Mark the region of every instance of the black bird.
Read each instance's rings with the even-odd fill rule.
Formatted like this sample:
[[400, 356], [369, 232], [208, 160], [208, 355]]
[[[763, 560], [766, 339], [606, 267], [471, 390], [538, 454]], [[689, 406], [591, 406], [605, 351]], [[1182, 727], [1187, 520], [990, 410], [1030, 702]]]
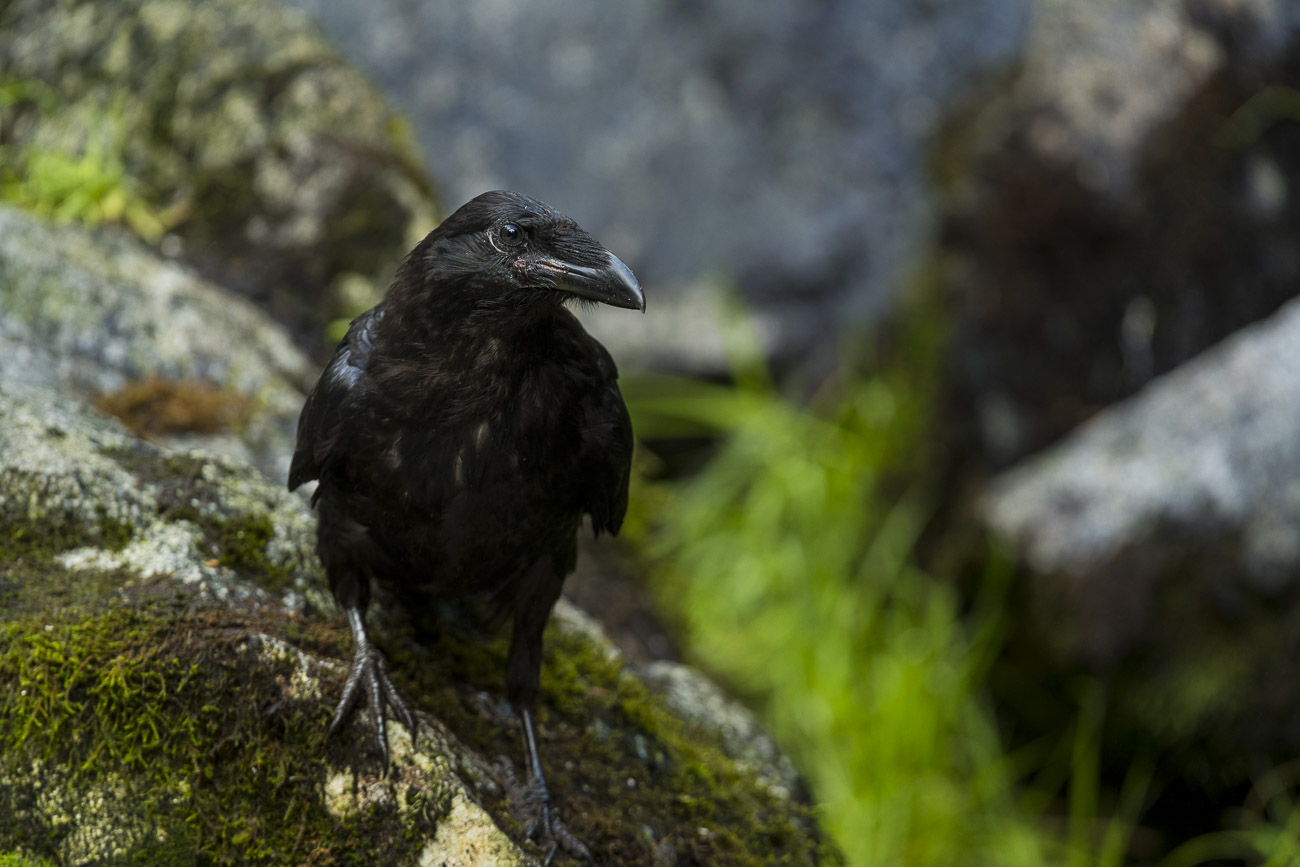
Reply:
[[387, 674], [384, 659], [368, 639], [364, 620], [373, 580], [413, 605], [458, 597], [490, 597], [513, 622], [506, 674], [507, 696], [522, 724], [530, 784], [540, 809], [528, 836], [548, 838], [584, 858], [588, 853], [550, 813], [532, 714], [539, 685], [543, 629], [576, 558], [576, 532], [585, 513], [597, 532], [618, 533], [627, 505], [632, 433], [612, 358], [564, 306], [573, 299], [645, 311], [645, 295], [630, 269], [571, 220], [544, 204], [516, 193], [499, 191], [482, 194], [453, 213], [406, 256], [382, 302], [356, 319], [303, 406], [288, 482], [290, 490], [317, 478], [318, 548], [334, 598], [348, 616], [356, 652], [329, 731], [335, 731], [364, 694], [375, 723], [385, 771], [389, 762], [385, 719], [387, 707], [414, 733], [414, 718]]

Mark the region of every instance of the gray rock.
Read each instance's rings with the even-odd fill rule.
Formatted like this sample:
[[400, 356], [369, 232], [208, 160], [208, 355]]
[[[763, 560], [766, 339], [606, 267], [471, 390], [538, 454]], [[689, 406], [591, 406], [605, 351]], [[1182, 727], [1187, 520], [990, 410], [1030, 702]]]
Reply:
[[1243, 326], [1270, 315], [1295, 294], [1300, 268], [1294, 240], [1300, 228], [1300, 149], [1278, 101], [1299, 84], [1293, 61], [1300, 38], [1300, 6], [1268, 0], [1187, 0], [1072, 3], [1039, 1], [1021, 67], [950, 129], [945, 144], [945, 297], [954, 300], [956, 404], [950, 417], [968, 457], [1000, 469], [1056, 440], [1102, 407], [1124, 398]]
[[[418, 738], [392, 730], [393, 773], [380, 779], [369, 723], [359, 714], [334, 741], [323, 732], [351, 644], [324, 591], [308, 507], [281, 484], [291, 427], [312, 368], [257, 311], [119, 234], [52, 227], [0, 208], [0, 647], [0, 851], [65, 863], [320, 862], [386, 859], [399, 863], [512, 864], [536, 861], [509, 804], [520, 798], [518, 733], [500, 707], [501, 644], [419, 636], [399, 609], [375, 604], [373, 625], [419, 712]], [[114, 191], [173, 227], [158, 248], [312, 327], [360, 303], [432, 222], [431, 189], [398, 122], [357, 71], [341, 61], [299, 16], [263, 0], [136, 0], [115, 4], [13, 2], [0, 4], [0, 68], [6, 82], [5, 156], [52, 152], [73, 160], [102, 145]], [[551, 784], [569, 826], [596, 849], [618, 851], [630, 864], [669, 859], [714, 864], [731, 857], [809, 865], [828, 853], [807, 807], [772, 789], [763, 770], [726, 759], [720, 725], [684, 725], [583, 615], [563, 605], [548, 635], [540, 725]], [[262, 410], [229, 436], [141, 441], [82, 399], [153, 376], [216, 383], [258, 400]]]
[[[236, 571], [220, 562], [221, 551], [229, 552], [241, 531], [261, 528], [260, 538], [249, 538], [249, 548], [229, 556], [245, 570], [302, 600], [325, 601], [320, 569], [316, 562], [314, 522], [305, 504], [278, 484], [265, 480], [250, 467], [216, 455], [164, 451], [138, 440], [116, 423], [57, 391], [0, 381], [0, 413], [6, 420], [0, 439], [0, 526], [64, 527], [82, 534], [89, 544], [58, 551], [57, 563], [70, 571], [125, 569], [147, 579], [162, 574], [225, 598], [255, 594], [256, 584], [235, 581]], [[109, 529], [126, 536], [118, 547], [92, 544]]]
[[256, 407], [237, 429], [200, 437], [177, 434], [162, 440], [198, 445], [251, 461], [271, 479], [286, 478], [297, 417], [316, 370], [285, 333], [251, 305], [165, 260], [125, 235], [111, 232], [89, 232], [76, 226], [58, 227], [11, 208], [0, 206], [0, 380], [70, 390], [83, 396], [114, 392], [151, 378], [202, 381], [244, 396]]
[[983, 509], [993, 531], [1009, 540], [1033, 574], [1032, 592], [1039, 602], [1037, 628], [1064, 659], [1119, 674], [1121, 705], [1168, 738], [1166, 744], [1186, 747], [1202, 736], [1212, 745], [1207, 754], [1234, 758], [1238, 770], [1248, 757], [1300, 746], [1293, 720], [1300, 714], [1300, 692], [1288, 670], [1300, 647], [1300, 443], [1300, 302], [1293, 302], [1272, 318], [1249, 328], [1148, 386], [1139, 395], [1102, 413], [1056, 447], [994, 480]]
[[755, 775], [771, 793], [783, 799], [798, 798], [804, 787], [793, 765], [780, 751], [774, 740], [763, 730], [754, 715], [697, 670], [677, 663], [661, 660], [649, 664], [642, 673], [648, 684], [665, 703], [686, 722], [716, 734], [726, 755], [735, 762], [741, 772]]
[[[0, 738], [9, 757], [0, 769], [0, 848], [75, 864], [101, 863], [110, 858], [204, 851], [202, 832], [177, 840], [187, 806], [186, 789], [201, 784], [176, 767], [168, 731], [188, 730], [196, 761], [211, 761], [222, 733], [205, 742], [188, 714], [218, 713], [208, 702], [238, 704], [237, 698], [186, 691], [186, 667], [202, 681], [199, 669], [214, 665], [237, 666], [253, 690], [276, 682], [275, 698], [282, 706], [319, 707], [329, 701], [328, 686], [345, 668], [264, 631], [305, 616], [304, 600], [322, 601], [322, 577], [315, 561], [313, 521], [304, 504], [246, 467], [216, 457], [158, 451], [55, 391], [0, 383], [0, 543], [9, 555], [0, 570], [5, 626], [19, 637], [33, 617], [44, 622], [45, 644], [8, 644], [7, 668], [39, 665], [43, 646], [80, 659], [80, 666], [113, 665], [85, 641], [91, 636], [116, 643], [119, 683], [109, 671], [71, 672], [46, 668], [43, 678], [28, 684], [0, 720]], [[343, 761], [321, 764], [305, 747], [291, 772], [320, 778], [313, 807], [342, 826], [361, 813], [389, 828], [385, 834], [420, 833], [419, 857], [450, 864], [532, 864], [486, 813], [464, 779], [489, 775], [489, 767], [435, 719], [421, 715], [418, 747], [404, 731], [393, 733], [395, 776], [354, 775]], [[80, 707], [42, 705], [33, 695], [74, 696], [88, 680], [94, 721], [75, 736], [58, 734], [60, 725], [75, 724]], [[177, 630], [202, 630], [203, 611], [221, 610], [231, 634], [175, 639]], [[267, 528], [258, 550], [239, 550], [229, 528]], [[136, 633], [95, 635], [102, 621], [126, 610]], [[440, 822], [401, 809], [435, 792]], [[155, 731], [144, 743], [132, 743], [134, 714], [144, 714]], [[163, 644], [178, 657], [130, 665], [159, 651]], [[168, 771], [179, 774], [181, 791], [163, 792]], [[119, 759], [132, 748], [139, 749], [139, 767]], [[226, 823], [256, 823], [256, 818], [226, 814]], [[33, 723], [54, 729], [40, 738], [29, 734]], [[84, 765], [59, 759], [65, 751], [86, 758]], [[79, 588], [80, 600], [68, 602], [70, 587]], [[190, 808], [206, 799], [191, 790]], [[240, 773], [258, 773], [257, 760]]]
[[[360, 714], [333, 740], [325, 741], [326, 724], [351, 641], [328, 601], [314, 550], [314, 523], [306, 503], [237, 461], [196, 452], [167, 451], [139, 441], [118, 424], [54, 390], [0, 380], [0, 730], [0, 851], [75, 865], [121, 860], [163, 863], [380, 859], [381, 863], [484, 865], [536, 864], [539, 849], [524, 844], [509, 804], [520, 795], [518, 733], [500, 706], [502, 647], [482, 640], [416, 638], [398, 611], [377, 607], [373, 623], [418, 712], [416, 742], [400, 726], [389, 731], [393, 770], [381, 779], [370, 723]], [[765, 773], [724, 759], [715, 733], [685, 727], [659, 702], [588, 619], [566, 607], [549, 631], [540, 723], [551, 784], [570, 827], [600, 852], [607, 846], [640, 864], [668, 851], [703, 864], [734, 856], [813, 865], [824, 851], [808, 809], [770, 790]]]
[[[137, 0], [86, 4], [71, 0], [9, 0], [0, 9], [0, 69], [12, 100], [5, 108], [6, 162], [24, 176], [29, 149], [80, 161], [84, 155], [98, 195], [130, 196], [172, 228], [161, 248], [200, 267], [205, 274], [264, 303], [313, 346], [322, 340], [325, 322], [357, 312], [373, 300], [373, 288], [354, 298], [357, 279], [384, 289], [398, 261], [434, 224], [433, 190], [404, 125], [360, 72], [345, 61], [302, 14], [271, 0]], [[77, 215], [78, 207], [41, 187], [49, 178], [19, 188], [47, 212]]]
[[632, 265], [648, 289], [650, 316], [635, 328], [615, 317], [594, 317], [596, 331], [639, 361], [717, 370], [726, 368], [710, 289], [735, 287], [754, 308], [768, 349], [794, 356], [825, 354], [839, 325], [866, 320], [890, 304], [930, 223], [926, 149], [946, 109], [984, 71], [1014, 62], [1027, 28], [1026, 0], [809, 4], [792, 1], [606, 4], [589, 0], [548, 0], [525, 5], [417, 0], [290, 0], [310, 12], [414, 119], [427, 160], [455, 203], [492, 187], [512, 187], [540, 197], [574, 217]]
[[1014, 144], [1017, 158], [1030, 160], [1037, 172], [1050, 165], [1070, 170], [1088, 191], [1123, 202], [1136, 194], [1152, 137], [1178, 118], [1215, 76], [1252, 76], [1285, 58], [1300, 26], [1300, 8], [1273, 0], [1165, 0], [1141, 4], [1109, 2], [1075, 3], [1037, 2], [1018, 74], [983, 108], [980, 123], [988, 127], [976, 144], [983, 149]]

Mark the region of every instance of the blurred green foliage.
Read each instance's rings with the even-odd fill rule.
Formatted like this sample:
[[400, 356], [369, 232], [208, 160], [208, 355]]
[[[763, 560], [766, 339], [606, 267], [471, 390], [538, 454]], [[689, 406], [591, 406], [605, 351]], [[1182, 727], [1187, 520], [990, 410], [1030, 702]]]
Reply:
[[[994, 639], [962, 622], [957, 593], [920, 573], [909, 558], [923, 512], [914, 492], [883, 498], [871, 485], [885, 473], [900, 441], [881, 436], [879, 431], [907, 413], [906, 397], [878, 379], [852, 388], [834, 410], [835, 420], [798, 410], [769, 395], [718, 388], [691, 386], [692, 398], [737, 422], [705, 472], [674, 490], [654, 545], [668, 567], [658, 587], [689, 635], [691, 652], [708, 668], [757, 701], [765, 722], [810, 780], [829, 828], [853, 864], [1001, 864], [987, 850], [1030, 855], [1013, 863], [1042, 863], [1034, 838], [1020, 839], [997, 807], [1009, 797], [1008, 770], [979, 689]], [[638, 421], [648, 414], [639, 386], [630, 390]]]
[[[667, 614], [679, 622], [690, 658], [746, 696], [809, 782], [828, 828], [852, 865], [1058, 865], [1100, 867], [1132, 863], [1129, 844], [1154, 791], [1155, 765], [1148, 756], [1134, 759], [1119, 785], [1101, 780], [1104, 692], [1095, 681], [1042, 686], [1071, 693], [1078, 711], [1072, 726], [1014, 751], [1003, 745], [994, 711], [988, 671], [1002, 647], [1011, 564], [996, 551], [985, 552], [981, 586], [967, 593], [916, 566], [916, 541], [934, 493], [928, 490], [944, 339], [941, 312], [922, 302], [903, 316], [871, 376], [846, 376], [822, 388], [807, 405], [797, 405], [779, 395], [759, 360], [757, 341], [740, 314], [730, 341], [736, 374], [730, 386], [652, 374], [627, 377], [624, 390], [639, 435], [646, 440], [709, 437], [714, 452], [702, 470], [680, 481], [640, 482], [629, 530], [655, 557], [657, 591]], [[1184, 867], [1227, 856], [1267, 864], [1294, 864], [1300, 812], [1278, 800], [1289, 788], [1276, 786], [1269, 810], [1237, 830], [1201, 837], [1171, 854], [1163, 867]]]
[[[0, 199], [58, 222], [78, 222], [86, 225], [123, 224], [144, 240], [155, 244], [180, 217], [179, 211], [159, 211], [137, 192], [125, 164], [123, 98], [120, 94], [106, 110], [98, 130], [92, 131], [78, 153], [30, 145], [0, 144]], [[0, 83], [0, 126], [6, 113], [30, 106], [40, 114], [49, 114], [58, 103], [57, 94], [40, 82], [19, 80]]]
[[1238, 863], [1276, 867], [1297, 867], [1300, 863], [1300, 802], [1296, 801], [1300, 780], [1300, 758], [1282, 767], [1270, 769], [1259, 777], [1242, 808], [1228, 812], [1225, 823], [1233, 827], [1198, 836], [1178, 847], [1160, 862], [1160, 867], [1193, 867], [1206, 864]]
[[918, 570], [911, 554], [926, 513], [924, 492], [911, 480], [922, 478], [942, 341], [938, 318], [912, 314], [904, 320], [894, 363], [877, 376], [829, 385], [804, 408], [780, 398], [757, 361], [756, 341], [739, 326], [731, 336], [736, 385], [725, 386], [660, 377], [633, 377], [624, 389], [640, 436], [652, 438], [712, 433], [720, 437], [717, 452], [702, 473], [657, 494], [659, 509], [649, 543], [665, 567], [658, 583], [663, 598], [686, 631], [692, 656], [757, 703], [766, 724], [809, 779], [828, 826], [853, 865], [1042, 864], [1047, 844], [1017, 808], [1012, 761], [1004, 755], [983, 687], [988, 664], [998, 647], [998, 596], [1009, 570], [993, 557], [986, 599], [964, 617], [958, 591]]
[[54, 867], [53, 863], [44, 859], [30, 859], [20, 855], [14, 854], [0, 854], [0, 867]]
[[1215, 142], [1218, 146], [1231, 149], [1243, 149], [1256, 143], [1271, 127], [1283, 120], [1300, 121], [1300, 91], [1281, 85], [1267, 85], [1256, 92], [1230, 116], [1224, 121], [1215, 137]]

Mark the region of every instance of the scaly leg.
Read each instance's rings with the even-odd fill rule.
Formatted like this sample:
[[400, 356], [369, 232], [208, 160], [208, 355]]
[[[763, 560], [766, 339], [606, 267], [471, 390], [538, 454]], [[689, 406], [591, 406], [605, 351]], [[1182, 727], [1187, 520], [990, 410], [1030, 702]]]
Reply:
[[414, 740], [416, 733], [415, 719], [388, 675], [384, 657], [369, 641], [361, 611], [358, 607], [350, 606], [345, 609], [356, 649], [343, 692], [328, 730], [331, 736], [337, 731], [353, 709], [364, 691], [369, 709], [377, 730], [377, 741], [382, 757], [383, 776], [388, 775], [389, 755], [385, 707], [391, 707], [396, 717], [406, 726]]
[[591, 860], [590, 851], [566, 829], [550, 809], [549, 793], [542, 770], [532, 710], [539, 687], [543, 629], [559, 596], [564, 575], [548, 557], [536, 564], [524, 585], [532, 592], [520, 594], [516, 601], [512, 639], [507, 662], [506, 680], [508, 697], [521, 722], [528, 773], [528, 803], [530, 814], [526, 833], [529, 838], [550, 845], [545, 864], [550, 864], [558, 846], [576, 858]]
[[531, 712], [526, 708], [518, 711], [523, 730], [526, 754], [529, 771], [529, 794], [536, 804], [537, 815], [526, 830], [526, 835], [531, 839], [552, 841], [543, 866], [549, 867], [557, 848], [562, 848], [573, 857], [590, 861], [591, 854], [588, 848], [568, 831], [558, 819], [551, 815], [548, 791], [540, 762], [535, 731]]

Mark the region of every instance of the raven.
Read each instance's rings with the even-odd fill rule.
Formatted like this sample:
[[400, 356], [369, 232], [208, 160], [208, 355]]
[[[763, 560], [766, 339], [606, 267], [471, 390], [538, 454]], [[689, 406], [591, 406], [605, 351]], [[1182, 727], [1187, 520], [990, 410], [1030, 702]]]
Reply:
[[288, 481], [289, 490], [316, 479], [317, 548], [335, 600], [346, 614], [357, 649], [329, 730], [335, 732], [363, 696], [374, 720], [385, 772], [389, 766], [385, 714], [388, 708], [414, 733], [414, 717], [387, 674], [385, 660], [368, 638], [364, 620], [373, 581], [416, 606], [459, 597], [488, 597], [513, 621], [506, 673], [507, 696], [521, 722], [530, 786], [540, 808], [528, 836], [544, 837], [584, 858], [589, 854], [551, 814], [532, 715], [539, 684], [543, 629], [576, 560], [576, 532], [585, 513], [596, 532], [618, 533], [627, 505], [633, 434], [610, 355], [564, 305], [574, 299], [645, 311], [645, 296], [631, 269], [571, 220], [541, 202], [513, 192], [483, 193], [458, 209], [407, 255], [382, 301], [355, 320], [303, 406]]

